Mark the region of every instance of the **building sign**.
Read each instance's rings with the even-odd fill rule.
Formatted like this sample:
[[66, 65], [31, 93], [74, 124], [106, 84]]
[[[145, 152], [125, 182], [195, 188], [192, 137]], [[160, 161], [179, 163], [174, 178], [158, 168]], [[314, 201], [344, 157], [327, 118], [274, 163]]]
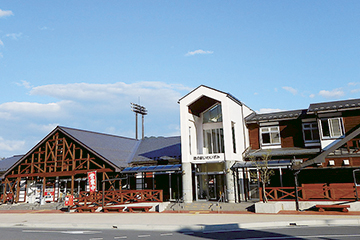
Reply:
[[55, 194], [55, 190], [53, 186], [46, 186], [44, 196], [45, 196], [45, 200], [46, 202], [50, 202], [54, 201]]
[[74, 196], [72, 195], [67, 195], [65, 198], [65, 206], [72, 206], [73, 204]]
[[94, 172], [88, 172], [88, 176], [89, 188], [90, 192], [95, 192], [97, 188], [96, 181], [97, 183], [96, 175], [96, 171], [92, 171]]
[[194, 162], [199, 161], [213, 161], [215, 162], [224, 161], [224, 154], [220, 153], [221, 154], [210, 154], [194, 155], [193, 154], [192, 159]]

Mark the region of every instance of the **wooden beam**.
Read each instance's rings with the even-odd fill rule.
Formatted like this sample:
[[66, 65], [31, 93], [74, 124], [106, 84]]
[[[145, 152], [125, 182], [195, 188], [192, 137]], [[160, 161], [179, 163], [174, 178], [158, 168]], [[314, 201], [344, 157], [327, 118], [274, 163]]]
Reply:
[[96, 171], [101, 173], [104, 172], [113, 172], [113, 169], [107, 168], [103, 168], [105, 169], [94, 169], [86, 170], [88, 169], [82, 170], [70, 171], [60, 172], [42, 173], [24, 174], [14, 174], [8, 175], [6, 176], [10, 178], [23, 177], [49, 177], [64, 176], [68, 176], [80, 174], [85, 174], [90, 171]]

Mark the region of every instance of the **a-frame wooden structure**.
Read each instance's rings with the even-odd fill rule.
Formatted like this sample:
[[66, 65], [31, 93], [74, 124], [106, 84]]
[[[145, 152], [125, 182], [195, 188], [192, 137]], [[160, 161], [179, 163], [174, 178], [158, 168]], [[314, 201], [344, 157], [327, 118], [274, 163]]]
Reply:
[[[117, 178], [120, 176], [120, 169], [119, 165], [108, 159], [95, 150], [90, 146], [85, 144], [70, 133], [77, 129], [70, 129], [62, 127], [57, 127], [26, 154], [15, 163], [4, 175], [3, 183], [4, 193], [2, 201], [4, 202], [10, 197], [14, 202], [25, 201], [27, 195], [20, 193], [21, 189], [26, 192], [28, 182], [31, 181], [41, 185], [42, 196], [44, 196], [46, 188], [48, 184], [52, 185], [56, 190], [54, 200], [59, 198], [59, 188], [57, 185], [61, 179], [66, 179], [66, 184], [71, 186], [67, 187], [69, 194], [74, 195], [75, 191], [75, 184], [80, 184], [80, 182], [75, 182], [75, 179], [86, 179], [88, 172], [97, 171], [98, 186], [101, 188], [103, 180]], [[111, 181], [106, 181], [106, 185], [105, 189], [117, 189], [121, 188], [120, 182], [116, 184]], [[106, 136], [102, 135], [102, 138], [117, 140], [115, 136], [108, 135]], [[91, 136], [94, 133], [84, 131], [80, 133]], [[84, 188], [86, 183], [82, 183], [82, 188]], [[79, 190], [81, 185], [78, 185]]]

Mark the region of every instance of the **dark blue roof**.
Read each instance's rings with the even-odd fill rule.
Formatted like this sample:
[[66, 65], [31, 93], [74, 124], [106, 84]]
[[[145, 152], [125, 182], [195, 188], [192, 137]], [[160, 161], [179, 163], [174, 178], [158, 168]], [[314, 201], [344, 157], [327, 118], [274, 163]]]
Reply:
[[15, 156], [3, 159], [4, 160], [0, 160], [0, 173], [3, 172], [7, 171], [10, 167], [18, 161], [23, 155], [15, 155]]
[[[180, 141], [180, 137], [151, 137], [140, 140], [95, 132], [59, 126], [48, 135], [49, 136], [58, 130], [62, 132], [102, 159], [114, 165], [114, 167], [123, 168], [127, 167], [132, 163], [143, 163], [156, 161], [173, 159], [180, 160], [181, 152]], [[25, 155], [18, 155], [0, 161], [0, 172], [6, 172]], [[32, 150], [36, 148], [40, 144], [41, 144], [48, 138], [46, 137], [41, 141], [31, 150], [27, 154], [31, 154]]]
[[246, 122], [247, 123], [251, 123], [265, 121], [275, 121], [284, 120], [295, 119], [301, 116], [306, 113], [306, 109], [302, 109], [300, 110], [295, 110], [287, 111], [275, 112], [259, 114], [254, 113], [245, 118]]
[[76, 129], [64, 127], [58, 127], [63, 131], [70, 135], [70, 136], [86, 146], [90, 150], [101, 156], [115, 165], [119, 167], [126, 167], [131, 160], [139, 144], [139, 140], [106, 134]]
[[319, 103], [311, 104], [310, 105], [308, 109], [308, 112], [324, 112], [337, 110], [350, 109], [356, 109], [360, 108], [360, 99], [350, 99], [348, 100], [336, 101]]

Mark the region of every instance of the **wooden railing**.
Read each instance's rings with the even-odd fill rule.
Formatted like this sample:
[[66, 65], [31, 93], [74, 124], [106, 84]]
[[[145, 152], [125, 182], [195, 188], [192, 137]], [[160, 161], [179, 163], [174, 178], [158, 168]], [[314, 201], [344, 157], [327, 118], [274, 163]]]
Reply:
[[[335, 201], [348, 200], [352, 200], [356, 199], [356, 191], [353, 183], [333, 183], [328, 185], [326, 184], [302, 184], [298, 189], [298, 195], [300, 201], [325, 200]], [[278, 201], [295, 200], [295, 187], [266, 187], [265, 193], [269, 201]], [[260, 194], [260, 201], [264, 200], [262, 194]], [[262, 189], [260, 188], [259, 192], [262, 193]], [[358, 192], [360, 193], [360, 188], [358, 188]]]
[[[150, 202], [163, 202], [163, 190], [115, 190], [113, 191], [105, 191], [104, 196], [102, 191], [90, 193], [88, 192], [80, 192], [79, 197], [75, 199], [72, 209], [81, 208], [88, 208], [95, 207], [116, 205], [133, 203]], [[103, 198], [105, 199], [103, 203]]]

